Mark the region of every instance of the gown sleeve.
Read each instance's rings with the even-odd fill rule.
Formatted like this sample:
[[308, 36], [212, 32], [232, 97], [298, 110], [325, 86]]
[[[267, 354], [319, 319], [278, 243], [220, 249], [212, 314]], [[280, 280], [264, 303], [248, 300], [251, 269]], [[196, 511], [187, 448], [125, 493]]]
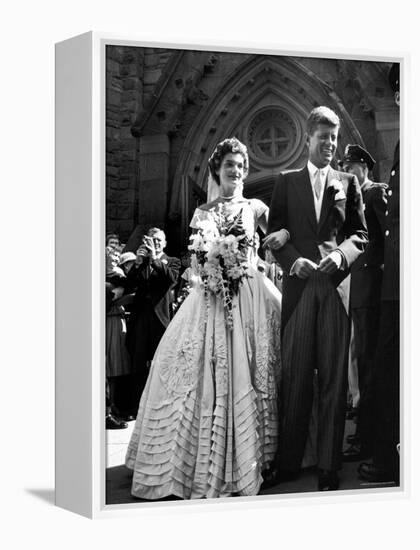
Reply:
[[269, 208], [264, 202], [258, 199], [251, 199], [250, 204], [251, 202], [251, 207], [254, 213], [255, 221], [257, 226], [261, 225], [266, 227], [263, 227], [263, 231], [266, 232], [267, 228], [266, 226], [268, 218]]
[[203, 210], [200, 208], [196, 208], [190, 223], [190, 227], [193, 229], [197, 229], [197, 222], [201, 221], [206, 218], [207, 213]]

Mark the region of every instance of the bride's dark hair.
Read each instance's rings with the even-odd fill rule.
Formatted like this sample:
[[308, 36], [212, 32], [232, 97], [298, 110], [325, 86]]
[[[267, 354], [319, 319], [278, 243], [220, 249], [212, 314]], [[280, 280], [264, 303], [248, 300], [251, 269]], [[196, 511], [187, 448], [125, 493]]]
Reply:
[[235, 137], [224, 140], [218, 143], [208, 162], [210, 171], [213, 178], [220, 185], [220, 179], [216, 171], [219, 171], [224, 157], [230, 153], [236, 154], [237, 153], [241, 154], [244, 159], [244, 178], [248, 175], [249, 167], [249, 159], [246, 146]]

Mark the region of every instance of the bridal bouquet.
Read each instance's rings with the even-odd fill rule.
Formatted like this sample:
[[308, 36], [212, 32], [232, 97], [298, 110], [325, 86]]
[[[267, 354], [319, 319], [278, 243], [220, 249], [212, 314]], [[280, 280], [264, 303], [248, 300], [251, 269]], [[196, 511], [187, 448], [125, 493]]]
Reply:
[[224, 305], [228, 327], [232, 329], [232, 304], [233, 298], [238, 292], [241, 281], [249, 276], [247, 271], [248, 263], [248, 252], [253, 243], [244, 230], [241, 211], [236, 216], [227, 212], [224, 204], [219, 204], [216, 208], [211, 210], [212, 216], [205, 220], [198, 221], [196, 225], [198, 231], [190, 237], [189, 249], [192, 253], [191, 266], [203, 281], [206, 297], [211, 293], [221, 298]]

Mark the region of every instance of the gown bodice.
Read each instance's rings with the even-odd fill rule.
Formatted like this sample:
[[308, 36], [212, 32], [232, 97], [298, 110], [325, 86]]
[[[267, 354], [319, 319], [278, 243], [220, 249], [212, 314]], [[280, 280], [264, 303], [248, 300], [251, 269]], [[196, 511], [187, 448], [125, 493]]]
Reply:
[[245, 199], [238, 201], [224, 201], [221, 199], [217, 199], [212, 202], [197, 208], [195, 211], [190, 225], [193, 229], [197, 227], [197, 222], [215, 217], [215, 213], [218, 205], [222, 205], [222, 208], [229, 214], [234, 216], [242, 212], [242, 221], [245, 232], [251, 239], [255, 234], [261, 217], [269, 208], [261, 201], [257, 199]]

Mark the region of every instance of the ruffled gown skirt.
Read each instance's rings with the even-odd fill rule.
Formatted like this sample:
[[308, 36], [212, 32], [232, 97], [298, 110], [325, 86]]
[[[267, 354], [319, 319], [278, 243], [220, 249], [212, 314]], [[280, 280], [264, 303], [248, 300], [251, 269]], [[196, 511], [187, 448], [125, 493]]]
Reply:
[[186, 499], [258, 494], [262, 481], [262, 472], [270, 466], [276, 453], [278, 434], [278, 410], [277, 393], [280, 375], [280, 337], [281, 295], [275, 286], [260, 272], [250, 268], [250, 277], [244, 280], [234, 301], [232, 329], [227, 328], [222, 300], [211, 295], [206, 299], [201, 288], [193, 289], [168, 327], [155, 353], [147, 383], [141, 399], [136, 423], [126, 455], [126, 465], [133, 470], [132, 495], [144, 499], [158, 499], [171, 495]]

